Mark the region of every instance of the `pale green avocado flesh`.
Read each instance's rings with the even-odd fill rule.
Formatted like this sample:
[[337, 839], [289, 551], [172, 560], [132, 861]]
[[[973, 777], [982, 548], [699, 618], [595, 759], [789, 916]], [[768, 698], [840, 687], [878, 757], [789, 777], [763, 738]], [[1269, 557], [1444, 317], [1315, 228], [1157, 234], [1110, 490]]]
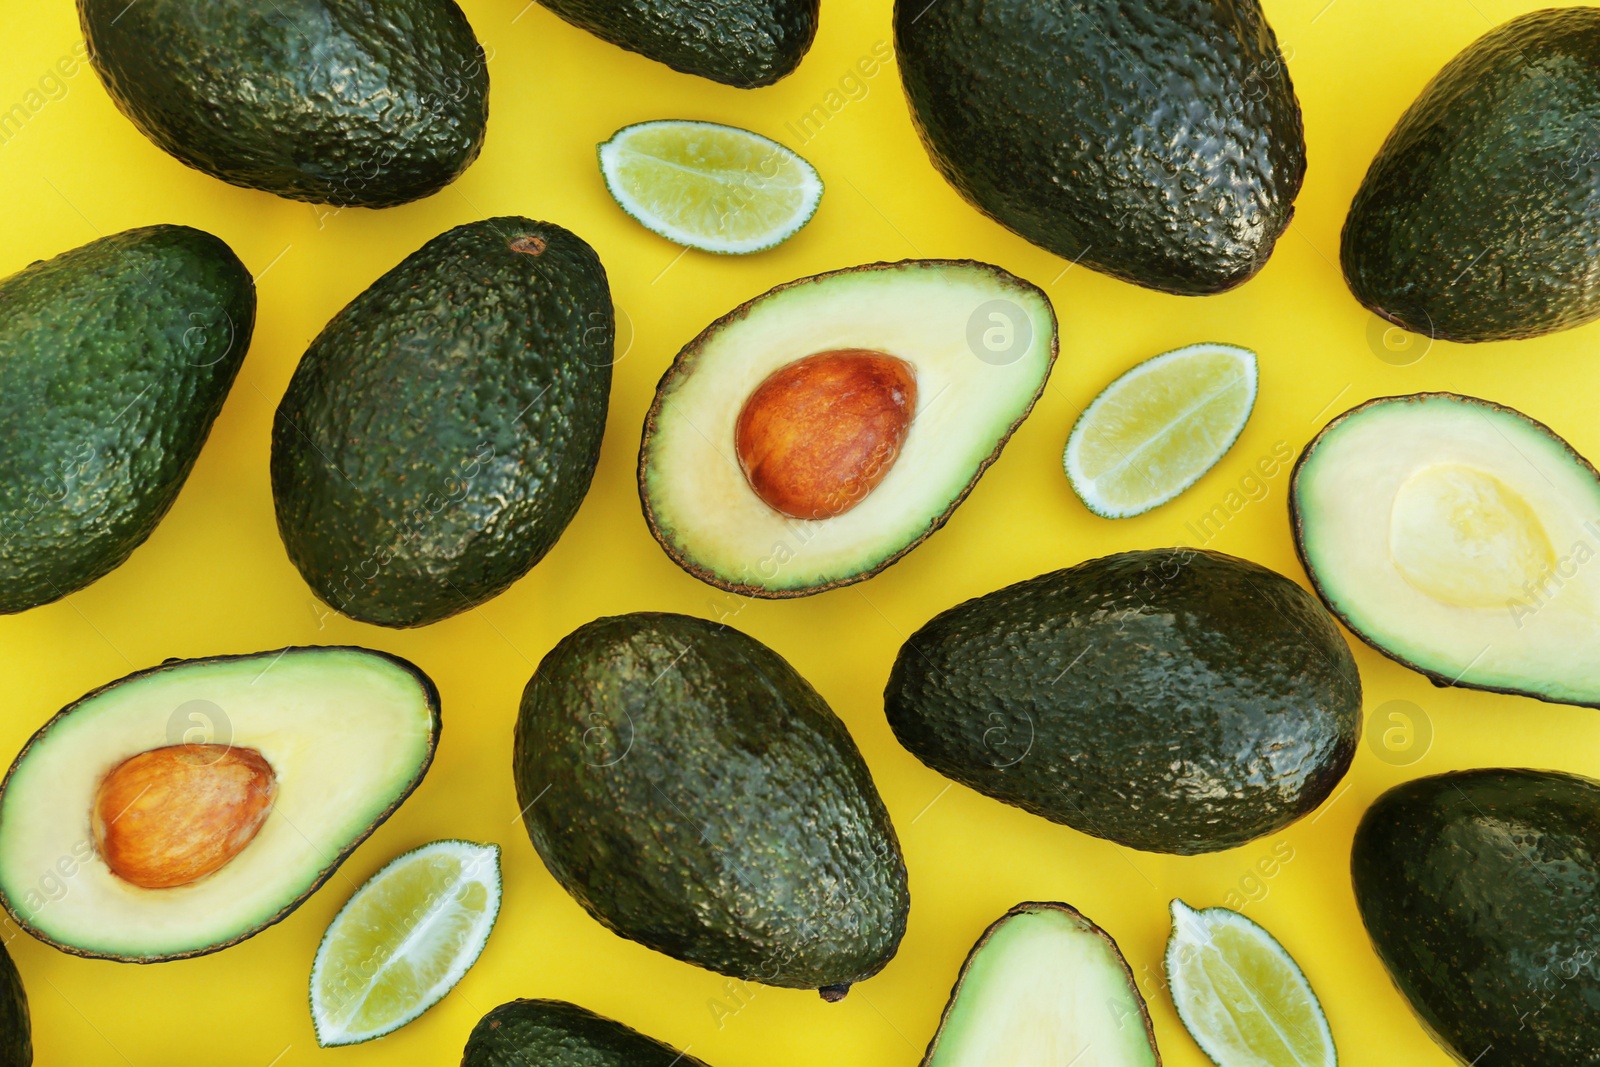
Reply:
[[1352, 631], [1380, 651], [1443, 684], [1502, 691], [1556, 702], [1600, 706], [1600, 577], [1600, 480], [1593, 467], [1547, 427], [1514, 410], [1474, 398], [1441, 393], [1376, 399], [1335, 419], [1307, 447], [1295, 469], [1290, 508], [1301, 559], [1325, 603]]
[[1020, 904], [990, 928], [970, 953], [922, 1067], [934, 1067], [1155, 1067], [1160, 1063], [1145, 1003], [1115, 942], [1102, 930], [1069, 906], [1050, 903]]
[[[387, 818], [420, 782], [432, 759], [440, 727], [437, 689], [423, 674], [403, 660], [358, 648], [320, 647], [166, 663], [99, 688], [57, 714], [27, 744], [0, 787], [0, 903], [34, 936], [72, 954], [145, 963], [204, 954], [236, 943], [281, 920], [334, 873], [349, 853]], [[133, 755], [174, 744], [213, 744], [257, 751], [271, 766], [278, 782], [275, 804], [256, 836], [220, 870], [189, 884], [163, 889], [139, 888], [114, 874], [97, 852], [90, 818], [99, 784], [107, 773]]]
[[[639, 471], [641, 498], [653, 532], [671, 557], [690, 573], [720, 588], [761, 597], [801, 596], [865, 579], [893, 563], [939, 528], [991, 464], [1042, 392], [1058, 347], [1054, 310], [1042, 290], [995, 267], [970, 261], [929, 261], [877, 264], [801, 279], [756, 298], [713, 324], [681, 352], [660, 383], [645, 428]], [[771, 508], [751, 488], [735, 453], [735, 425], [747, 398], [773, 372], [809, 356], [837, 350], [868, 350], [905, 360], [916, 372], [916, 408], [899, 454], [876, 487], [846, 512], [824, 519], [797, 519]]]

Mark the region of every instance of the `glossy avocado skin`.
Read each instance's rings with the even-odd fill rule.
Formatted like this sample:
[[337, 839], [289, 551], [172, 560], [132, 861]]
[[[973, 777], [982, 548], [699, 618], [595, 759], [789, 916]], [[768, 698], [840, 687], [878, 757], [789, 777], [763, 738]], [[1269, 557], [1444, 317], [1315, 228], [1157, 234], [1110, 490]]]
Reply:
[[530, 570], [557, 541], [589, 490], [604, 431], [613, 359], [614, 313], [605, 271], [590, 245], [558, 225], [505, 216], [457, 227], [433, 239], [388, 272], [335, 316], [306, 351], [278, 408], [273, 429], [271, 472], [279, 529], [291, 559], [320, 598], [352, 618], [387, 626], [419, 626], [438, 621], [497, 595]]
[[1600, 1040], [1600, 961], [1595, 954], [1600, 911], [1600, 782], [1561, 772], [1493, 769], [1449, 773], [1408, 782], [1383, 794], [1364, 815], [1354, 839], [1352, 869], [1357, 904], [1374, 946], [1393, 980], [1431, 1034], [1462, 1061], [1484, 1067], [1539, 1067], [1593, 1062]]
[[573, 1004], [552, 1000], [516, 1000], [492, 1009], [473, 1029], [465, 1047], [461, 1067], [604, 1067], [707, 1067], [702, 1061], [626, 1026]]
[[1349, 289], [1369, 310], [1414, 332], [1461, 343], [1527, 338], [1581, 325], [1600, 317], [1600, 276], [1594, 269], [1594, 250], [1600, 243], [1600, 142], [1594, 137], [1592, 116], [1600, 112], [1600, 8], [1576, 7], [1527, 14], [1488, 33], [1447, 64], [1401, 118], [1371, 165], [1350, 209], [1343, 233], [1341, 259]]
[[488, 92], [486, 59], [465, 17], [453, 0], [272, 0], [137, 0], [79, 0], [80, 19], [94, 65], [113, 100], [145, 135], [180, 161], [230, 183], [312, 203], [384, 207], [431, 195], [455, 179], [478, 155], [486, 127]]
[[911, 636], [894, 663], [884, 700], [890, 724], [901, 743], [925, 764], [975, 790], [1084, 832], [1145, 851], [1192, 854], [1228, 849], [1281, 829], [1316, 808], [1343, 776], [1353, 757], [1359, 729], [1361, 688], [1353, 658], [1332, 620], [1308, 592], [1265, 567], [1216, 552], [1170, 549], [1121, 553], [1039, 576], [946, 610]]
[[539, 0], [555, 14], [609, 42], [684, 72], [743, 89], [770, 85], [793, 72], [811, 46], [818, 26], [819, 0]]
[[771, 649], [730, 627], [683, 615], [641, 613], [597, 620], [574, 631], [544, 658], [525, 691], [515, 734], [514, 776], [529, 836], [552, 874], [594, 917], [615, 932], [679, 959], [731, 976], [789, 988], [817, 988], [833, 1000], [850, 984], [875, 974], [893, 956], [904, 933], [909, 901], [899, 844], [868, 770], [844, 726], [814, 689]]
[[15, 966], [4, 946], [0, 944], [0, 1067], [29, 1067], [33, 1062], [30, 1015], [26, 994]]
[[5, 383], [0, 402], [0, 613], [15, 613], [62, 598], [111, 572], [145, 541], [173, 503], [199, 454], [248, 348], [255, 315], [255, 291], [249, 272], [224, 242], [206, 232], [179, 225], [127, 230], [30, 266], [0, 283], [0, 357]]
[[1140, 285], [1176, 294], [1205, 295], [1238, 286], [1260, 270], [1289, 222], [1306, 167], [1300, 110], [1273, 32], [1255, 0], [1082, 0], [1074, 3], [1000, 0], [897, 0], [894, 14], [897, 55], [913, 116], [934, 164], [969, 202], [1021, 236], [1057, 255]]

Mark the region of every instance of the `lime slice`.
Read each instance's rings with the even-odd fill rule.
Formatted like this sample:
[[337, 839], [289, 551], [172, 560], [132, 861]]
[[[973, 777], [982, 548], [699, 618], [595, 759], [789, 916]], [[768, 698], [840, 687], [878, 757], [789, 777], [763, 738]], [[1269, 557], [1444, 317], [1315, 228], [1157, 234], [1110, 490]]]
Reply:
[[1108, 385], [1080, 416], [1068, 439], [1063, 462], [1072, 487], [1091, 511], [1107, 519], [1136, 516], [1169, 501], [1191, 486], [1230, 449], [1248, 420], [1257, 392], [1257, 362], [1254, 352], [1235, 346], [1208, 343], [1188, 346], [1142, 362]]
[[1218, 907], [1198, 911], [1175, 899], [1172, 903], [1173, 931], [1166, 950], [1165, 965], [1170, 991], [1181, 1020], [1200, 1048], [1219, 1067], [1335, 1067], [1337, 1058], [1332, 1036], [1318, 999], [1295, 961], [1266, 930], [1235, 911]]
[[705, 122], [661, 120], [624, 127], [599, 147], [600, 168], [609, 191], [623, 209], [648, 229], [674, 242], [712, 253], [745, 254], [767, 250], [788, 239], [811, 219], [822, 197], [823, 185], [815, 169], [799, 155], [774, 141], [743, 129]]
[[355, 1044], [386, 1035], [417, 1018], [446, 995], [478, 958], [494, 925], [501, 898], [499, 847], [447, 839], [421, 847], [394, 859], [356, 892], [333, 919], [319, 946], [311, 972], [310, 1005], [317, 1041], [322, 1047]]

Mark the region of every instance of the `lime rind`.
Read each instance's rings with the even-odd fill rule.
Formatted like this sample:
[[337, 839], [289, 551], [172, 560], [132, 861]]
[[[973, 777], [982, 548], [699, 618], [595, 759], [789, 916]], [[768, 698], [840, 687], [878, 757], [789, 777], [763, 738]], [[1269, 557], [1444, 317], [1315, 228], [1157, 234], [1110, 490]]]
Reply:
[[[1144, 360], [1107, 385], [1079, 416], [1072, 429], [1063, 454], [1063, 465], [1072, 488], [1091, 512], [1105, 519], [1128, 518], [1143, 514], [1181, 495], [1207, 474], [1235, 444], [1252, 414], [1259, 387], [1258, 361], [1254, 351], [1238, 346], [1210, 342], [1190, 345]], [[1121, 506], [1109, 502], [1097, 488], [1095, 479], [1082, 468], [1081, 455], [1088, 435], [1096, 430], [1095, 424], [1120, 397], [1151, 374], [1178, 376], [1174, 373], [1185, 361], [1220, 355], [1234, 359], [1239, 369], [1241, 379], [1225, 383], [1225, 388], [1242, 381], [1248, 392], [1239, 417], [1223, 434], [1208, 441], [1207, 454], [1191, 464], [1188, 474], [1154, 491], [1134, 504]], [[1191, 412], [1220, 397], [1222, 390], [1201, 399]], [[1173, 432], [1181, 423], [1181, 419], [1169, 424], [1164, 434]], [[1141, 448], [1161, 439], [1160, 435], [1140, 444]]]
[[[363, 1043], [383, 1037], [411, 1023], [442, 1000], [466, 974], [481, 955], [497, 919], [502, 896], [499, 846], [448, 838], [418, 847], [396, 857], [371, 877], [345, 903], [329, 925], [320, 943], [311, 970], [309, 1000], [314, 1031], [319, 1047], [333, 1047]], [[326, 984], [326, 965], [346, 920], [356, 916], [368, 896], [381, 890], [386, 880], [407, 866], [441, 853], [455, 853], [461, 860], [461, 876], [442, 899], [452, 899], [459, 889], [477, 884], [487, 892], [480, 917], [442, 975], [411, 1007], [379, 1028], [355, 1032], [332, 1022], [320, 1002], [319, 989]], [[416, 935], [412, 930], [407, 943]]]
[[[1338, 1059], [1332, 1033], [1316, 994], [1297, 963], [1269, 931], [1236, 911], [1220, 907], [1195, 910], [1176, 898], [1171, 903], [1173, 926], [1164, 957], [1168, 988], [1181, 1023], [1205, 1055], [1218, 1067], [1337, 1067]], [[1184, 966], [1184, 955], [1209, 951], [1227, 966], [1214, 942], [1216, 933], [1227, 930], [1239, 933], [1266, 955], [1279, 971], [1273, 990], [1260, 991], [1230, 967], [1231, 976], [1249, 991], [1254, 1007], [1266, 1012], [1265, 997], [1286, 992], [1302, 1001], [1304, 1019], [1311, 1020], [1315, 1033], [1298, 1032], [1296, 1037], [1312, 1039], [1322, 1057], [1309, 1060], [1296, 1054], [1290, 1064], [1272, 1060], [1243, 1045], [1238, 1027], [1226, 1022], [1229, 1034], [1219, 1033], [1218, 1018], [1233, 1014], [1217, 995], [1214, 985], [1201, 989], [1191, 982], [1192, 967]]]
[[[624, 212], [647, 229], [672, 242], [715, 254], [744, 255], [767, 251], [792, 237], [814, 217], [825, 189], [819, 174], [807, 160], [778, 142], [739, 127], [692, 120], [657, 120], [623, 127], [598, 147], [599, 166], [608, 191]], [[665, 197], [648, 204], [639, 185], [629, 180], [629, 173], [645, 166], [685, 175], [683, 186], [697, 185], [714, 192], [700, 210], [700, 226], [684, 225], [685, 219], [698, 212], [681, 203], [678, 221], [668, 216]], [[747, 166], [693, 168], [650, 151], [650, 140], [688, 142], [697, 136], [718, 142], [733, 157], [744, 155], [747, 162], [758, 160], [765, 176]], [[728, 236], [726, 222], [754, 205], [771, 204], [781, 195], [791, 206], [758, 231], [735, 237]]]

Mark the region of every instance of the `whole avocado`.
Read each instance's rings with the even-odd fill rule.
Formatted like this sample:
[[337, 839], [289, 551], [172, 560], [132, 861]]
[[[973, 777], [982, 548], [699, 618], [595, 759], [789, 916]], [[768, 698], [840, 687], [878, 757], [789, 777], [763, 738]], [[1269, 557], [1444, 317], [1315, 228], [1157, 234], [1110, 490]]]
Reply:
[[904, 932], [909, 904], [905, 868], [893, 827], [860, 753], [822, 697], [776, 653], [733, 628], [685, 615], [639, 613], [593, 621], [570, 634], [544, 658], [525, 690], [515, 732], [514, 777], [529, 837], [552, 874], [594, 917], [614, 932], [681, 960], [733, 977], [789, 988], [816, 988], [830, 1001], [881, 969], [895, 953]]
[[0, 944], [0, 1067], [29, 1067], [33, 1062], [30, 1015], [26, 994], [15, 966], [4, 946]]
[[1528, 338], [1581, 325], [1600, 317], [1600, 273], [1595, 267], [1600, 238], [1600, 144], [1592, 118], [1600, 109], [1600, 8], [1572, 7], [1527, 14], [1490, 31], [1447, 64], [1403, 115], [1376, 156], [1351, 205], [1342, 236], [1341, 265], [1352, 293], [1375, 314], [1419, 334], [1463, 343]]
[[37, 263], [0, 282], [0, 359], [6, 384], [0, 399], [0, 613], [15, 613], [68, 596], [115, 569], [154, 531], [188, 477], [241, 365], [250, 341], [255, 315], [255, 289], [249, 272], [224, 242], [198, 229], [165, 225], [128, 230]]
[[517, 1000], [499, 1006], [484, 1016], [469, 1035], [460, 1067], [688, 1067], [707, 1067], [701, 1060], [612, 1020], [573, 1004], [552, 1000]]
[[684, 72], [743, 89], [770, 85], [793, 72], [811, 46], [817, 30], [820, 0], [539, 0], [545, 7], [569, 22], [609, 42]]
[[944, 611], [911, 636], [896, 658], [885, 696], [889, 724], [902, 744], [928, 766], [984, 794], [1084, 832], [1141, 850], [1185, 855], [1229, 849], [1281, 829], [1313, 810], [1343, 777], [1353, 758], [1360, 724], [1361, 687], [1354, 661], [1332, 619], [1311, 595], [1279, 574], [1251, 562], [1208, 550], [1170, 549], [1119, 553], [1022, 582]]
[[304, 354], [275, 415], [270, 470], [279, 529], [292, 562], [321, 599], [353, 619], [395, 627], [425, 626], [499, 595], [543, 558], [571, 521], [590, 487], [604, 431], [613, 361], [614, 312], [605, 270], [590, 245], [558, 225], [504, 216], [459, 226], [433, 239], [381, 277], [333, 318]]
[[894, 13], [896, 51], [913, 118], [934, 164], [970, 203], [1021, 236], [1055, 254], [1139, 285], [1182, 295], [1206, 295], [1238, 286], [1259, 271], [1289, 223], [1306, 168], [1301, 114], [1278, 43], [1256, 0], [936, 0], [897, 0]]
[[1533, 770], [1489, 769], [1448, 773], [1407, 782], [1384, 793], [1365, 814], [1355, 834], [1351, 865], [1357, 904], [1378, 956], [1431, 1035], [1463, 1062], [1485, 1067], [1553, 1067], [1593, 1062], [1600, 1045], [1600, 964], [1595, 947], [1600, 934], [1600, 782], [1566, 773]]
[[453, 0], [271, 0], [78, 0], [80, 20], [93, 64], [114, 102], [149, 139], [182, 162], [227, 182], [313, 203], [378, 207], [397, 205], [435, 193], [459, 176], [479, 154], [487, 122], [488, 80], [485, 57], [464, 15]]

